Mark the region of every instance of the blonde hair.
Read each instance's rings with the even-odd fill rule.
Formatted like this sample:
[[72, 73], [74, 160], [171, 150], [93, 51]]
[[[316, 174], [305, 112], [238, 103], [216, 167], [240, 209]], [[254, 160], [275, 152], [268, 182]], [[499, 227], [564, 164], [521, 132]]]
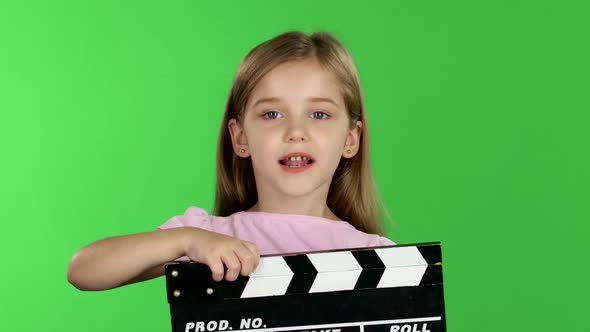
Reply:
[[233, 151], [232, 143], [228, 127], [228, 121], [233, 118], [240, 122], [253, 89], [262, 77], [278, 65], [286, 62], [316, 58], [322, 68], [334, 74], [341, 85], [341, 91], [350, 121], [350, 129], [354, 128], [357, 120], [362, 122], [362, 130], [358, 154], [349, 159], [342, 158], [335, 172], [328, 192], [327, 205], [339, 218], [348, 222], [358, 230], [368, 233], [383, 235], [383, 230], [380, 221], [381, 211], [386, 212], [377, 194], [370, 163], [368, 127], [363, 97], [358, 72], [347, 50], [328, 32], [318, 32], [308, 35], [300, 31], [288, 31], [260, 44], [250, 51], [240, 65], [234, 78], [227, 102], [219, 136], [216, 165], [217, 178], [215, 202], [215, 215], [227, 216], [237, 212], [246, 210], [257, 202], [258, 197], [251, 159], [238, 157]]

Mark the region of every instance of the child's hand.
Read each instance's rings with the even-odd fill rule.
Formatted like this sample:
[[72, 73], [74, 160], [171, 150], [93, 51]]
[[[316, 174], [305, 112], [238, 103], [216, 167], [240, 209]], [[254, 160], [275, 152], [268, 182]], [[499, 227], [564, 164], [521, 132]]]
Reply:
[[212, 271], [212, 276], [215, 281], [221, 281], [224, 276], [224, 264], [228, 269], [225, 278], [228, 281], [235, 281], [239, 274], [246, 276], [255, 271], [259, 263], [260, 255], [258, 248], [254, 243], [247, 241], [243, 241], [234, 237], [197, 228], [190, 228], [188, 231], [189, 235], [185, 244], [185, 255], [190, 259], [197, 262], [203, 263], [208, 265]]

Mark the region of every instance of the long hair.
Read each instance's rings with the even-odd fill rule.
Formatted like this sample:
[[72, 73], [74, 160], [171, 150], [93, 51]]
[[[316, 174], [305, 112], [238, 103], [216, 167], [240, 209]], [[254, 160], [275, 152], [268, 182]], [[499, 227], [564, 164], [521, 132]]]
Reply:
[[368, 233], [383, 235], [383, 230], [381, 222], [382, 212], [388, 213], [378, 196], [370, 163], [368, 124], [363, 96], [358, 73], [351, 57], [342, 44], [328, 32], [318, 32], [308, 35], [300, 31], [288, 31], [260, 44], [250, 51], [239, 66], [233, 81], [222, 122], [219, 137], [216, 162], [217, 177], [214, 215], [227, 216], [237, 212], [246, 210], [255, 204], [258, 198], [251, 158], [241, 158], [234, 153], [228, 126], [229, 120], [233, 118], [240, 122], [253, 89], [263, 76], [280, 64], [293, 61], [315, 58], [323, 69], [332, 73], [337, 77], [352, 129], [359, 119], [362, 123], [359, 151], [352, 159], [342, 158], [332, 179], [327, 198], [327, 206], [340, 218], [348, 222], [358, 230]]

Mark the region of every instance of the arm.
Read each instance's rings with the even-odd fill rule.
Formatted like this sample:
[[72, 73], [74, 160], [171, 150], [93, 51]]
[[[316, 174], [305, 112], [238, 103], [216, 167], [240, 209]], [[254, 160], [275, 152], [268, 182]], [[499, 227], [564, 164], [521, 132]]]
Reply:
[[171, 229], [108, 238], [93, 243], [79, 250], [72, 258], [68, 268], [67, 277], [69, 282], [80, 290], [102, 290], [115, 288], [124, 285], [155, 278], [164, 274], [164, 263], [174, 260], [185, 255], [185, 244], [191, 232], [198, 231], [194, 228], [180, 227]]
[[[239, 274], [248, 275], [257, 268], [260, 256], [257, 246], [253, 242], [243, 241], [234, 237], [194, 227], [180, 227], [169, 229], [109, 238], [95, 242], [83, 248], [73, 256], [68, 269], [67, 277], [69, 282], [80, 290], [105, 290], [128, 284], [151, 279], [164, 274], [164, 263], [186, 256], [193, 261], [207, 264], [211, 268], [213, 280], [220, 281], [224, 278], [229, 281], [234, 281]], [[227, 266], [227, 273], [223, 270]]]

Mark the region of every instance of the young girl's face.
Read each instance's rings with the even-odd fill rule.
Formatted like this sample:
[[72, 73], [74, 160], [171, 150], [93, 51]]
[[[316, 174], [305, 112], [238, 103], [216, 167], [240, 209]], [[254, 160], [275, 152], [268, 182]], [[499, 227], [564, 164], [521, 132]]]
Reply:
[[[250, 97], [241, 124], [232, 118], [228, 124], [232, 138], [235, 153], [242, 157], [251, 157], [259, 196], [277, 195], [294, 197], [315, 193], [316, 195], [327, 194], [333, 175], [342, 157], [351, 158], [357, 153], [362, 124], [359, 120], [352, 129], [342, 96], [339, 91], [339, 86], [332, 74], [323, 70], [316, 61], [312, 59], [281, 64], [265, 75], [254, 89]], [[302, 160], [285, 160], [293, 158]]]

